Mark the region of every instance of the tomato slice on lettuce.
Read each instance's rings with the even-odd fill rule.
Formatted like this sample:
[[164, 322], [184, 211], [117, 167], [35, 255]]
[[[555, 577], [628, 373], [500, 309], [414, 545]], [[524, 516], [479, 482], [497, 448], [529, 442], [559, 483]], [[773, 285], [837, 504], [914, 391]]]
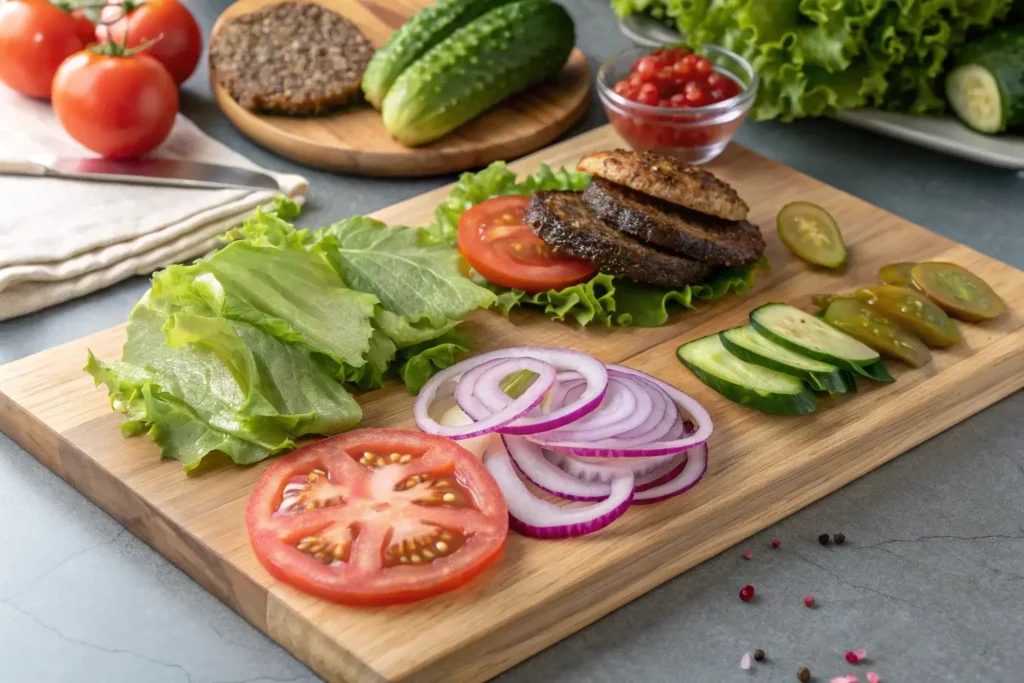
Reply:
[[474, 577], [498, 558], [508, 532], [508, 511], [500, 489], [480, 460], [450, 439], [404, 430], [366, 428], [319, 441], [283, 457], [266, 470], [250, 498], [246, 513], [247, 528], [257, 558], [275, 578], [324, 599], [351, 605], [384, 605], [412, 601], [454, 589]]
[[489, 199], [467, 210], [460, 218], [458, 228], [458, 245], [460, 251], [473, 269], [492, 283], [533, 293], [563, 288], [584, 282], [599, 270], [589, 262], [562, 254], [535, 235], [522, 219], [530, 197], [511, 195]]

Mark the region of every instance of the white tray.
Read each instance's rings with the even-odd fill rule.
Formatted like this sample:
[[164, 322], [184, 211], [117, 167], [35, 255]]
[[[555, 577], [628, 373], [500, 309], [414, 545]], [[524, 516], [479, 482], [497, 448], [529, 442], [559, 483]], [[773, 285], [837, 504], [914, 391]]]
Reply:
[[[952, 117], [918, 117], [870, 109], [863, 109], [839, 113], [835, 118], [843, 122], [938, 151], [994, 166], [1024, 171], [1024, 137], [1014, 135], [988, 136], [971, 130]], [[619, 20], [620, 31], [635, 43], [652, 47], [682, 40], [681, 34], [643, 15], [632, 15]]]
[[998, 136], [983, 135], [970, 129], [952, 117], [920, 117], [869, 109], [861, 109], [841, 113], [834, 117], [841, 121], [922, 146], [989, 165], [1019, 170], [1024, 169], [1024, 137], [1004, 135]]

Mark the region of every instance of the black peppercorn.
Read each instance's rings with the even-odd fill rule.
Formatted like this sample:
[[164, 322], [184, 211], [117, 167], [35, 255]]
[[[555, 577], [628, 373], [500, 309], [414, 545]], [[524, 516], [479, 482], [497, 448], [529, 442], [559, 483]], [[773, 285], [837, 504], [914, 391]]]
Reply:
[[801, 667], [797, 672], [797, 679], [802, 683], [808, 683], [811, 677], [809, 669], [805, 667]]
[[754, 659], [759, 662], [765, 660], [765, 652], [761, 649], [756, 649], [754, 652]]
[[819, 534], [818, 540], [820, 544], [824, 546], [829, 544], [829, 536], [827, 533]]
[[843, 533], [838, 533], [834, 535], [833, 539], [836, 544], [841, 545], [845, 542], [846, 538]]

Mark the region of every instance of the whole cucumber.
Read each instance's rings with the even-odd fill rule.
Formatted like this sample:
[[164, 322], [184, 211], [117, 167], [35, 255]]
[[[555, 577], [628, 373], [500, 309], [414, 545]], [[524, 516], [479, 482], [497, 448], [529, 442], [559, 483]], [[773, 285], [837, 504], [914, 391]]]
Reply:
[[422, 55], [456, 31], [486, 13], [513, 0], [439, 0], [435, 4], [420, 11], [403, 24], [374, 55], [366, 68], [362, 81], [362, 88], [367, 100], [379, 110], [385, 95], [399, 75]]
[[964, 123], [982, 133], [1000, 133], [1017, 126], [1024, 126], [1024, 25], [994, 30], [960, 47], [954, 54], [954, 68], [948, 75], [946, 81], [947, 96], [955, 112]]
[[564, 8], [548, 0], [519, 0], [493, 10], [460, 29], [430, 50], [398, 77], [383, 101], [382, 114], [385, 127], [394, 139], [407, 146], [421, 145], [436, 140], [509, 97], [559, 72], [565, 64], [576, 42], [573, 21]]

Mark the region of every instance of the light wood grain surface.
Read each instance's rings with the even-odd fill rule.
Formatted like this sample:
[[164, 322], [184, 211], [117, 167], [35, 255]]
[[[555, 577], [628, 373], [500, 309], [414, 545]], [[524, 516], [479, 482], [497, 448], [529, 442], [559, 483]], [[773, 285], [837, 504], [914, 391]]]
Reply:
[[[394, 141], [388, 134], [377, 111], [363, 101], [328, 116], [312, 117], [259, 116], [241, 107], [218, 82], [211, 68], [210, 81], [215, 100], [228, 119], [245, 134], [273, 152], [308, 166], [361, 175], [389, 177], [412, 177], [457, 172], [486, 165], [496, 160], [517, 158], [548, 144], [568, 129], [587, 109], [591, 80], [586, 57], [577, 47], [560, 74], [512, 98], [442, 138], [419, 148], [407, 148]], [[433, 4], [433, 0], [314, 0], [355, 22], [376, 47], [380, 47], [395, 29], [422, 8]], [[211, 32], [213, 37], [226, 20], [282, 0], [237, 0], [224, 11]]]
[[[708, 474], [697, 488], [674, 500], [633, 509], [609, 528], [587, 538], [541, 542], [510, 534], [503, 560], [464, 589], [413, 605], [375, 610], [348, 608], [320, 601], [272, 580], [252, 554], [242, 518], [246, 499], [265, 466], [228, 467], [189, 478], [176, 462], [159, 460], [157, 448], [145, 438], [122, 439], [105, 393], [82, 371], [87, 347], [106, 360], [117, 358], [125, 332], [122, 326], [0, 367], [0, 427], [48, 466], [329, 681], [481, 681], [504, 670], [634, 598], [838, 488], [1024, 386], [1024, 273], [734, 145], [710, 167], [737, 187], [766, 234], [773, 270], [760, 276], [755, 290], [676, 317], [671, 325], [650, 329], [583, 329], [529, 312], [514, 313], [510, 320], [492, 312], [478, 312], [465, 324], [477, 350], [524, 344], [581, 348], [604, 360], [642, 369], [694, 395], [716, 419]], [[811, 295], [873, 281], [877, 267], [892, 260], [952, 260], [983, 276], [1007, 302], [1011, 313], [986, 325], [960, 325], [965, 340], [956, 347], [935, 352], [933, 362], [916, 371], [888, 362], [897, 382], [885, 385], [862, 383], [859, 394], [828, 402], [812, 417], [773, 417], [742, 408], [708, 390], [677, 362], [673, 353], [679, 343], [741, 323], [753, 307], [772, 300], [807, 305]], [[835, 214], [852, 251], [848, 268], [837, 275], [811, 268], [789, 255], [774, 236], [774, 216], [782, 205], [797, 198], [817, 202]], [[541, 164], [572, 165], [582, 155], [622, 144], [607, 126], [519, 161], [513, 167], [526, 174]], [[396, 386], [362, 396], [366, 426], [412, 427], [411, 398]], [[377, 217], [395, 223], [424, 224], [446, 192], [444, 188], [378, 212]]]

